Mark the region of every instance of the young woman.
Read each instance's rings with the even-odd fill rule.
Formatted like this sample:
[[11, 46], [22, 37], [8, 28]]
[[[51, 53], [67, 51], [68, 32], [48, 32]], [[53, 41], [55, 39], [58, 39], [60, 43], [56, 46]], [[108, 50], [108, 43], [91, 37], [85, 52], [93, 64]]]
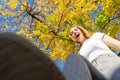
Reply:
[[[105, 34], [106, 33], [97, 32], [91, 35], [88, 31], [83, 28], [83, 27], [77, 25], [73, 27], [70, 30], [70, 35], [73, 41], [74, 41], [81, 47], [79, 52], [77, 53], [83, 56], [84, 58], [88, 59], [89, 62], [92, 63], [93, 66], [97, 68], [97, 70], [101, 72], [108, 80], [112, 80], [110, 79], [113, 78], [120, 76], [120, 58], [111, 51], [109, 47], [114, 48], [120, 51], [120, 41], [117, 40]], [[113, 77], [114, 76], [116, 77]]]

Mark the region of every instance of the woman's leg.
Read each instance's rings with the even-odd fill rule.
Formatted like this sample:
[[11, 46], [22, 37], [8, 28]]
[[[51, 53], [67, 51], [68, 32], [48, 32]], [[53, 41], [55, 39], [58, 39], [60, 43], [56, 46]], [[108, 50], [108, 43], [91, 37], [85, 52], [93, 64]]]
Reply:
[[63, 72], [67, 79], [68, 80], [92, 80], [90, 72], [86, 63], [82, 57], [78, 54], [72, 54], [68, 56], [64, 65]]
[[68, 80], [106, 80], [106, 79], [93, 65], [86, 59], [78, 54], [70, 54], [72, 55], [68, 56], [66, 62], [65, 61], [63, 72], [67, 79]]
[[50, 58], [48, 57], [34, 45], [29, 41], [27, 40], [23, 37], [16, 35], [12, 33], [0, 33], [0, 80], [65, 80], [64, 76], [63, 75], [53, 62], [52, 62]]

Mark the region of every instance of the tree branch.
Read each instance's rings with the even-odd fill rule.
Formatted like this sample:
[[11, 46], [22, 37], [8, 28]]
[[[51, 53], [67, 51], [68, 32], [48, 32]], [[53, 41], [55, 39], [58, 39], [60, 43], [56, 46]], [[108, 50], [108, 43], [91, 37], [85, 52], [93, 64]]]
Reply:
[[[101, 30], [104, 30], [107, 24], [111, 22], [113, 20], [119, 17], [119, 16], [114, 17], [114, 16], [111, 18], [109, 18], [108, 23], [107, 23], [103, 26]], [[117, 12], [120, 10], [118, 9], [117, 9], [114, 14], [115, 15], [117, 15]]]
[[[56, 32], [59, 32], [61, 28], [60, 27], [61, 21], [62, 23], [63, 13], [60, 18], [60, 20], [58, 26], [58, 31]], [[69, 1], [66, 5], [67, 8], [70, 4], [72, 2], [70, 1]], [[66, 9], [63, 11], [64, 12]]]
[[44, 22], [36, 16], [34, 15], [30, 12], [29, 11], [29, 15], [42, 23]]
[[51, 43], [54, 39], [56, 37], [52, 37], [46, 49], [48, 50], [49, 47]]

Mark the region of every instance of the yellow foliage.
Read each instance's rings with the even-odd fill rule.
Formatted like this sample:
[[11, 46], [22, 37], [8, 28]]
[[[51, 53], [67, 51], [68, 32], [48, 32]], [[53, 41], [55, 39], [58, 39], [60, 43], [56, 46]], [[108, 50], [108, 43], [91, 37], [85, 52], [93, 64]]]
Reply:
[[58, 47], [56, 47], [54, 48], [53, 49], [50, 53], [51, 54], [51, 58], [53, 58], [53, 60], [56, 60], [61, 57], [59, 55], [63, 54], [61, 53], [61, 49]]
[[0, 5], [0, 9], [1, 11], [3, 7]]
[[120, 26], [113, 24], [111, 25], [113, 26], [111, 26], [105, 30], [108, 30], [106, 31], [108, 35], [109, 35], [117, 39], [118, 39], [118, 35], [117, 35], [119, 31], [120, 33]]
[[7, 4], [10, 8], [14, 9], [18, 6], [19, 2], [19, 0], [9, 0], [11, 1], [7, 2]]
[[33, 36], [39, 36], [40, 35], [40, 31], [38, 30], [34, 31], [33, 31], [32, 35], [33, 33]]
[[[25, 10], [26, 15], [24, 19], [19, 26], [21, 26], [20, 28], [21, 30], [16, 34], [21, 34], [25, 36], [29, 39], [33, 41], [34, 41], [34, 38], [37, 38], [37, 43], [34, 43], [38, 46], [39, 46], [41, 42], [44, 46], [45, 47], [40, 49], [46, 52], [49, 51], [50, 51], [50, 54], [53, 59], [54, 60], [58, 60], [56, 59], [61, 58], [64, 63], [66, 58], [69, 54], [74, 53], [78, 53], [76, 52], [80, 49], [79, 48], [75, 48], [75, 46], [69, 36], [69, 31], [72, 26], [77, 24], [78, 25], [84, 26], [84, 27], [92, 32], [95, 32], [97, 29], [99, 32], [99, 29], [116, 38], [118, 37], [116, 34], [120, 31], [120, 27], [116, 24], [114, 20], [111, 19], [114, 17], [119, 16], [119, 14], [115, 12], [120, 9], [120, 0], [33, 0], [35, 4], [27, 4], [29, 0], [20, 0], [22, 2], [19, 2], [19, 0], [11, 0], [8, 3], [7, 0], [4, 0], [5, 4], [11, 9], [2, 9], [6, 6], [0, 7], [0, 8], [2, 17], [11, 16], [15, 16], [20, 15], [20, 17], [15, 18], [14, 21], [19, 22], [23, 17], [22, 13], [23, 15]], [[34, 30], [31, 32], [29, 32], [29, 26], [32, 18], [33, 20], [34, 18], [33, 24], [31, 24], [31, 25]], [[96, 14], [101, 15], [103, 15], [103, 18], [100, 18], [94, 14], [92, 14], [94, 11], [99, 12]], [[23, 5], [20, 7], [21, 9], [17, 11], [15, 9], [18, 5], [19, 4]], [[99, 19], [99, 24], [101, 21], [102, 25], [101, 26], [97, 26], [97, 23], [96, 18]], [[103, 9], [97, 9], [98, 5], [103, 7], [101, 8]], [[47, 50], [45, 49], [49, 47], [53, 49], [52, 50]], [[40, 15], [43, 14], [44, 14], [45, 17], [44, 18]], [[112, 20], [110, 21], [111, 22], [107, 21], [105, 25], [105, 23], [106, 20]], [[30, 13], [28, 12], [30, 8], [31, 9], [32, 9]], [[117, 17], [117, 18], [119, 22], [119, 17]], [[104, 17], [105, 19], [105, 20], [103, 19]]]
[[52, 38], [52, 36], [48, 34], [43, 34], [39, 37], [38, 42], [41, 42], [42, 40], [42, 44], [43, 43], [45, 48], [47, 48], [49, 43], [50, 43], [50, 41]]
[[9, 15], [9, 11], [7, 10], [6, 10], [2, 12], [1, 11], [1, 15], [4, 17], [8, 15]]

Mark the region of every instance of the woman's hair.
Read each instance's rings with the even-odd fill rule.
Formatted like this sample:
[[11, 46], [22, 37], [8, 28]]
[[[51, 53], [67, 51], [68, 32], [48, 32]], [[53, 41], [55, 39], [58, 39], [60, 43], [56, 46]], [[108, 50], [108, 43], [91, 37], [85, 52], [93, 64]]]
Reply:
[[[84, 28], [78, 25], [76, 25], [72, 27], [77, 27], [78, 29], [82, 31], [83, 35], [87, 38], [90, 38], [91, 37], [91, 33]], [[76, 42], [72, 37], [70, 34], [71, 39]]]

